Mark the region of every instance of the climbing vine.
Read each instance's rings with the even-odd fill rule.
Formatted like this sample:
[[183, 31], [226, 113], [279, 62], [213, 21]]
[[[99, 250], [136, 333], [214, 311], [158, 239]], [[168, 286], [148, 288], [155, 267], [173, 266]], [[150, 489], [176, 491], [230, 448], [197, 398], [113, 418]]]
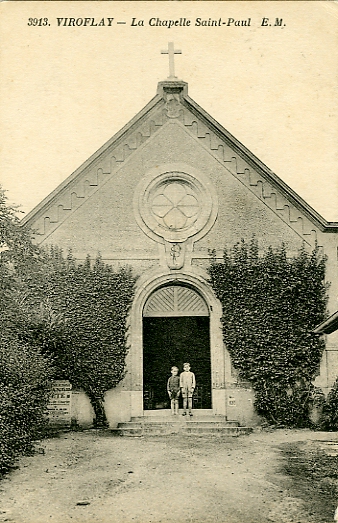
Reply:
[[308, 417], [313, 387], [312, 382], [316, 375], [325, 343], [311, 331], [325, 318], [327, 295], [327, 287], [324, 282], [325, 272], [325, 257], [321, 256], [317, 247], [309, 254], [303, 247], [293, 258], [288, 258], [284, 245], [275, 250], [270, 247], [263, 255], [259, 255], [257, 242], [254, 238], [249, 244], [243, 240], [229, 251], [225, 250], [222, 263], [216, 262], [215, 253], [211, 253], [211, 262], [209, 270], [211, 284], [223, 307], [222, 325], [224, 341], [240, 379], [250, 381], [255, 391], [255, 406], [258, 413], [263, 416], [271, 423], [292, 426], [305, 426], [310, 422]]
[[58, 249], [54, 248], [49, 253], [49, 259], [53, 269], [44, 285], [44, 296], [42, 302], [43, 335], [45, 351], [52, 355], [59, 377], [69, 379], [75, 388], [82, 388], [88, 395], [94, 410], [96, 426], [105, 426], [107, 422], [104, 407], [104, 396], [106, 391], [115, 387], [125, 376], [125, 362], [127, 351], [127, 319], [134, 293], [135, 280], [130, 269], [123, 267], [115, 270], [98, 256], [92, 263], [88, 255], [85, 262], [78, 264], [70, 253], [65, 260]]
[[54, 247], [40, 251], [41, 262], [24, 277], [20, 290], [16, 297], [16, 316], [21, 339], [25, 343], [39, 346], [42, 352], [52, 359], [55, 379], [69, 379], [73, 387], [83, 389], [88, 395], [94, 410], [95, 416], [94, 422], [97, 427], [107, 425], [104, 403], [105, 391], [115, 387], [125, 376], [125, 360], [127, 352], [127, 318], [133, 297], [135, 280], [130, 269], [123, 267], [115, 270], [98, 256], [95, 261], [91, 261], [89, 255], [83, 263], [78, 263], [70, 252], [65, 258], [60, 248]]
[[321, 423], [321, 430], [338, 431], [338, 378], [337, 378], [325, 401], [323, 401], [322, 405], [323, 409]]

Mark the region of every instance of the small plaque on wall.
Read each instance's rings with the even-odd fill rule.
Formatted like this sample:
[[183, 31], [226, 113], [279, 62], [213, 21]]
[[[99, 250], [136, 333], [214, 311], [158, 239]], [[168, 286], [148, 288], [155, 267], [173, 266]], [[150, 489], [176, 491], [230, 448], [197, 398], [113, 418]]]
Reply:
[[50, 424], [55, 425], [70, 425], [71, 421], [71, 391], [72, 387], [70, 382], [67, 380], [55, 380], [51, 382], [51, 394], [49, 402], [47, 408], [47, 414]]
[[228, 398], [228, 406], [236, 406], [236, 401], [234, 397], [230, 396]]

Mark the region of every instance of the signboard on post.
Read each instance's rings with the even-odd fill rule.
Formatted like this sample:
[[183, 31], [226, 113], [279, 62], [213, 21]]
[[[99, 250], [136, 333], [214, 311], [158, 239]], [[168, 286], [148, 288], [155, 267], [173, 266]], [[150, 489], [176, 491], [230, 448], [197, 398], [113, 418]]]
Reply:
[[70, 425], [71, 421], [71, 391], [72, 387], [71, 383], [67, 380], [53, 380], [51, 383], [51, 387], [52, 391], [49, 402], [47, 408], [47, 413], [50, 425]]

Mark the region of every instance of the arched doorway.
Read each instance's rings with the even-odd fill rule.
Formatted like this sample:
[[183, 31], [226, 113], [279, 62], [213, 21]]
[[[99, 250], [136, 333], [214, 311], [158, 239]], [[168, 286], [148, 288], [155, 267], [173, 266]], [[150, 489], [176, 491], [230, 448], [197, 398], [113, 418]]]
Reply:
[[194, 396], [194, 408], [211, 409], [212, 403], [211, 356], [210, 351], [210, 316], [208, 306], [200, 294], [191, 288], [180, 284], [173, 285], [171, 284], [160, 288], [151, 294], [145, 304], [143, 311], [143, 406], [144, 410], [155, 410], [169, 407], [169, 401], [166, 389], [166, 384], [169, 377], [171, 366], [176, 365], [182, 371], [183, 363], [188, 361], [196, 377], [196, 388]]

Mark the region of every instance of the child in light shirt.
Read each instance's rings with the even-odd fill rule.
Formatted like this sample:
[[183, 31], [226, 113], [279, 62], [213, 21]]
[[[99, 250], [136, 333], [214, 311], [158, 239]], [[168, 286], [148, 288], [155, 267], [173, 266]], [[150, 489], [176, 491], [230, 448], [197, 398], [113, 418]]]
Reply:
[[194, 391], [196, 386], [196, 382], [194, 373], [190, 371], [190, 363], [184, 363], [183, 367], [183, 371], [180, 375], [180, 384], [181, 392], [183, 399], [183, 416], [187, 415], [187, 406], [189, 410], [189, 415], [192, 416], [192, 399]]

